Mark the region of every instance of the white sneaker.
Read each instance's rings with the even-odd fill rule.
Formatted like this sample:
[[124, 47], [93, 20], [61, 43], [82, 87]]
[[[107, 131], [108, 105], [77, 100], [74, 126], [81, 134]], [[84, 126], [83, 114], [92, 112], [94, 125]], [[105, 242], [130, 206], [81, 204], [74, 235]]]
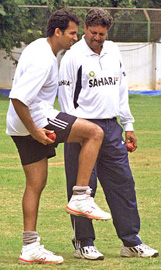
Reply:
[[95, 260], [104, 260], [104, 255], [98, 251], [96, 247], [94, 246], [85, 246], [87, 247], [83, 247], [75, 250], [74, 257], [81, 259], [82, 257], [82, 259]]
[[82, 194], [84, 195], [72, 195], [72, 196], [67, 206], [66, 207], [66, 212], [73, 215], [86, 217], [90, 219], [104, 220], [108, 220], [111, 219], [111, 215], [108, 213], [100, 209], [94, 201], [93, 197], [90, 196], [86, 194]]
[[146, 245], [142, 243], [142, 244], [132, 247], [125, 247], [123, 244], [120, 254], [123, 257], [142, 257], [140, 258], [149, 257], [157, 257], [159, 255], [158, 251], [153, 249]]
[[19, 263], [26, 264], [34, 263], [53, 264], [59, 264], [63, 262], [64, 261], [62, 256], [58, 256], [56, 255], [52, 252], [45, 249], [43, 245], [40, 245], [40, 238], [38, 237], [36, 242], [27, 245], [22, 247], [21, 253], [19, 259]]

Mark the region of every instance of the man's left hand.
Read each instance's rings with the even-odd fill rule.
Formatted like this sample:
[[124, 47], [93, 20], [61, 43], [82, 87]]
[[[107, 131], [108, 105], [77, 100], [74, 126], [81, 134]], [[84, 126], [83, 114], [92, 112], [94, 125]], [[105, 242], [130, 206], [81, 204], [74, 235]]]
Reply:
[[134, 152], [137, 148], [137, 140], [135, 135], [133, 131], [126, 131], [125, 134], [125, 144], [129, 143], [127, 142], [132, 142], [134, 146], [134, 150], [131, 152]]

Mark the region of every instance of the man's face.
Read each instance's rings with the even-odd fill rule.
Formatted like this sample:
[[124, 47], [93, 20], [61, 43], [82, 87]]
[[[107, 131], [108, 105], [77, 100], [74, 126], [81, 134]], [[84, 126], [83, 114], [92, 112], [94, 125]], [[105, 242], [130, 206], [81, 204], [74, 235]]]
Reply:
[[65, 33], [62, 33], [60, 42], [62, 46], [62, 48], [67, 50], [70, 49], [70, 48], [78, 39], [77, 35], [78, 31], [78, 27], [74, 22], [70, 21], [69, 24], [68, 28], [63, 32]]
[[100, 25], [98, 26], [89, 26], [88, 29], [86, 25], [84, 25], [85, 39], [89, 47], [95, 52], [99, 54], [101, 52], [102, 46], [106, 38], [107, 32], [108, 34], [107, 28]]

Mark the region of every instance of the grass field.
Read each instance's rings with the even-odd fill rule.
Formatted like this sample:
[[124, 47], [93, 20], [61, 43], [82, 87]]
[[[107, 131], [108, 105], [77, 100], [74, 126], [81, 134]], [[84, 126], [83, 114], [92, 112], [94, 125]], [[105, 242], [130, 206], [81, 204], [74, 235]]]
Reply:
[[[71, 242], [73, 234], [71, 227], [69, 215], [65, 213], [64, 209], [67, 202], [66, 193], [66, 188], [63, 159], [63, 145], [59, 145], [57, 152], [57, 156], [49, 161], [49, 170], [48, 183], [42, 195], [41, 199], [37, 230], [41, 238], [41, 242], [47, 249], [52, 250], [63, 256], [65, 261], [62, 265], [20, 265], [17, 263], [22, 244], [22, 238], [23, 226], [22, 219], [21, 202], [25, 185], [24, 174], [22, 170], [16, 148], [9, 137], [5, 133], [6, 126], [5, 122], [9, 99], [0, 97], [0, 180], [0, 270], [41, 269], [57, 269], [72, 270], [83, 269], [134, 270], [161, 269], [161, 257], [141, 259], [133, 258], [120, 258], [119, 253], [122, 245], [116, 234], [112, 221], [107, 222], [93, 221], [95, 228], [97, 238], [95, 242], [96, 247], [103, 253], [105, 257], [104, 261], [91, 261], [75, 259], [73, 256], [74, 251]], [[141, 220], [141, 228], [140, 235], [143, 241], [152, 247], [158, 249], [161, 253], [161, 158], [161, 96], [153, 97], [138, 95], [130, 95], [129, 99], [132, 113], [135, 118], [134, 128], [138, 141], [138, 148], [136, 152], [129, 154], [130, 162], [136, 184], [136, 188], [138, 204]], [[95, 201], [105, 210], [108, 210], [101, 187], [98, 184], [98, 188]]]

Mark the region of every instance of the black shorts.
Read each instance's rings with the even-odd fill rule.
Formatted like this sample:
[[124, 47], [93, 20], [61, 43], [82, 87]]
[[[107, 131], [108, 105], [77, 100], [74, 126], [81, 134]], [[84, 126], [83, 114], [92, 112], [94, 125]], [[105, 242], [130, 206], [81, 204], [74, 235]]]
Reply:
[[56, 139], [54, 143], [46, 145], [41, 144], [30, 135], [24, 136], [11, 136], [16, 145], [17, 148], [19, 153], [22, 165], [25, 165], [33, 163], [43, 159], [44, 158], [50, 158], [56, 155], [55, 151], [55, 147], [60, 143], [66, 142], [73, 124], [77, 118], [75, 116], [69, 115], [65, 113], [60, 112], [54, 119], [48, 119], [48, 125], [43, 128], [45, 128], [49, 130], [53, 130], [56, 134]]

